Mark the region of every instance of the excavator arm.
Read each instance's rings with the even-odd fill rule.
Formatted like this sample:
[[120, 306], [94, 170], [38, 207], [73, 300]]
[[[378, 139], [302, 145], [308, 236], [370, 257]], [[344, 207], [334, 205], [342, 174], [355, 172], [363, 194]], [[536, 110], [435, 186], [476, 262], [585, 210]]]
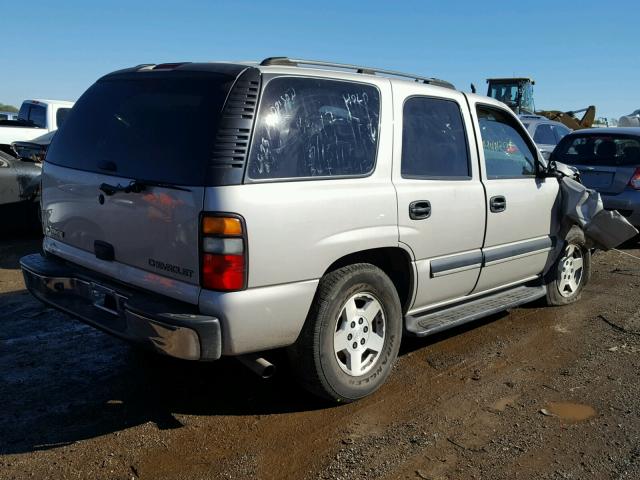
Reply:
[[[488, 87], [487, 96], [494, 98], [505, 103], [517, 114], [528, 113], [534, 113], [533, 86], [535, 83], [533, 79], [526, 77], [519, 77], [515, 78], [493, 78], [487, 79]], [[560, 122], [573, 130], [577, 130], [591, 127], [595, 121], [596, 115], [596, 106], [590, 106], [583, 109], [565, 112], [559, 111], [535, 111], [535, 114], [543, 116], [551, 120]], [[575, 116], [580, 113], [584, 113], [580, 119]], [[472, 90], [476, 89], [472, 84]]]
[[[537, 111], [536, 113], [551, 120], [560, 122], [573, 130], [577, 130], [586, 128], [590, 128], [595, 120], [596, 114], [596, 107], [592, 105], [584, 109], [566, 112], [556, 111]], [[579, 120], [576, 116], [576, 114], [585, 112]]]

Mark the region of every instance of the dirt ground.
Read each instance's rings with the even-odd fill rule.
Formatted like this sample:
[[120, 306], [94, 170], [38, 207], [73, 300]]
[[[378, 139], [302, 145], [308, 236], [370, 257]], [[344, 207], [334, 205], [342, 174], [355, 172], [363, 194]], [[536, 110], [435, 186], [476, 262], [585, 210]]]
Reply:
[[[595, 255], [592, 280], [579, 303], [569, 307], [549, 309], [535, 305], [519, 308], [434, 337], [405, 341], [393, 375], [381, 390], [368, 399], [349, 405], [327, 407], [297, 388], [277, 354], [278, 374], [264, 382], [231, 358], [207, 365], [181, 362], [141, 352], [38, 303], [25, 292], [18, 265], [20, 255], [39, 249], [38, 238], [0, 239], [0, 478], [181, 479], [247, 478], [272, 479], [640, 479], [640, 261], [614, 251]], [[640, 257], [638, 246], [622, 251]]]

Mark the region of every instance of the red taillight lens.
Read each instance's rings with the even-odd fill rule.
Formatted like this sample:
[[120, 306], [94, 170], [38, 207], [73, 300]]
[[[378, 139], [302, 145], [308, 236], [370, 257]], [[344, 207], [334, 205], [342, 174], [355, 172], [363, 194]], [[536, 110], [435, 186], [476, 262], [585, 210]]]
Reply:
[[245, 265], [244, 256], [238, 255], [225, 255], [203, 254], [202, 273], [202, 279], [203, 287], [208, 289], [228, 291], [233, 290], [239, 290], [244, 288], [245, 270]]
[[212, 214], [207, 214], [202, 218], [201, 229], [202, 236], [200, 248], [202, 265], [201, 274], [201, 281], [202, 287], [210, 290], [227, 291], [243, 290], [246, 286], [246, 238], [244, 225], [241, 219], [235, 216], [224, 216]]
[[640, 190], [640, 167], [638, 167], [631, 178], [628, 185], [633, 188], [637, 190]]

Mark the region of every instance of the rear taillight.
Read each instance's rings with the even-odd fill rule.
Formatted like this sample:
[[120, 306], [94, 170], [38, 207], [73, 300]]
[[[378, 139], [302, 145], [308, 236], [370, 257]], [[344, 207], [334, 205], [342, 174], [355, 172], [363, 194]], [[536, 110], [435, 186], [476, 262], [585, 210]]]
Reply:
[[637, 190], [640, 190], [640, 167], [637, 167], [633, 175], [630, 180], [628, 185], [633, 188]]
[[246, 235], [244, 223], [239, 217], [234, 217], [206, 214], [202, 217], [201, 228], [201, 283], [203, 288], [222, 291], [230, 291], [241, 290], [246, 287]]

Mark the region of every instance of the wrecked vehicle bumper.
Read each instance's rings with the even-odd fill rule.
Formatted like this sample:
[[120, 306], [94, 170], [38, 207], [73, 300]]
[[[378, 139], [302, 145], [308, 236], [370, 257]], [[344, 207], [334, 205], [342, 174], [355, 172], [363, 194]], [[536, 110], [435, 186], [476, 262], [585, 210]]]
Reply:
[[217, 318], [199, 314], [196, 306], [175, 301], [137, 290], [131, 287], [104, 280], [94, 273], [54, 257], [32, 254], [22, 258], [20, 262], [27, 288], [38, 299], [95, 327], [120, 338], [141, 344], [173, 357], [190, 360], [216, 360], [222, 355], [220, 322]]
[[586, 237], [598, 248], [605, 250], [613, 248], [638, 235], [638, 230], [630, 223], [628, 219], [616, 210], [612, 209], [606, 209], [601, 196], [597, 191], [589, 189], [580, 183], [564, 175], [560, 181], [560, 189], [562, 197], [562, 210], [564, 215], [574, 223], [581, 227]]

